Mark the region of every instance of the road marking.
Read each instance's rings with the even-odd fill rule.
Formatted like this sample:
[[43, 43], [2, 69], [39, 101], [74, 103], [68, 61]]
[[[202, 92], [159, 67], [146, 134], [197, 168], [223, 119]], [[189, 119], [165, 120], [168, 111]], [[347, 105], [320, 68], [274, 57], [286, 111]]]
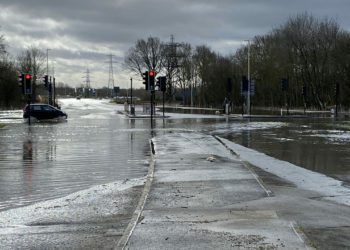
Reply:
[[[250, 168], [247, 162], [243, 162], [245, 167], [249, 170], [258, 183], [265, 192], [268, 197], [269, 197], [273, 195], [273, 192], [267, 188], [263, 181], [261, 179], [254, 171], [252, 168]], [[231, 149], [221, 140], [217, 137], [217, 136], [213, 135], [214, 138], [228, 150], [229, 150], [231, 154], [237, 157], [239, 157], [239, 154], [238, 154]]]
[[[303, 243], [304, 243], [305, 246], [307, 250], [309, 250], [310, 249], [304, 239], [308, 238], [301, 232], [298, 232], [295, 226], [297, 224], [294, 222], [290, 222], [290, 226], [295, 234], [296, 234], [299, 240]], [[314, 249], [313, 247], [312, 249]]]

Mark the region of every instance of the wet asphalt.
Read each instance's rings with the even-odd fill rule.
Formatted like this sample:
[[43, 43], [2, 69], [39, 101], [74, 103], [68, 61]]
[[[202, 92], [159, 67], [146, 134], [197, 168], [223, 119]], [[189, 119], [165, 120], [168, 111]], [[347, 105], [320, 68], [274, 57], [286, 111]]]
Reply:
[[[7, 196], [1, 198], [5, 209], [34, 203], [33, 213], [60, 209], [60, 205], [41, 207], [35, 203], [39, 200], [51, 199], [96, 185], [116, 180], [143, 176], [151, 166], [148, 161], [153, 156], [154, 175], [148, 186], [138, 185], [123, 191], [114, 193], [95, 204], [88, 202], [72, 205], [87, 210], [93, 208], [97, 215], [83, 218], [64, 220], [66, 209], [56, 218], [41, 217], [26, 224], [1, 225], [0, 230], [1, 249], [111, 249], [115, 248], [138, 249], [240, 249], [244, 248], [281, 249], [309, 249], [315, 247], [319, 249], [345, 249], [349, 247], [350, 212], [348, 207], [324, 200], [318, 193], [298, 189], [292, 184], [254, 166], [250, 166], [229, 151], [209, 134], [213, 131], [221, 136], [220, 128], [228, 139], [240, 140], [243, 145], [269, 151], [272, 155], [280, 153], [276, 138], [291, 152], [298, 147], [298, 140], [305, 139], [306, 133], [310, 133], [308, 149], [300, 148], [303, 152], [313, 152], [313, 145], [321, 143], [319, 154], [333, 152], [335, 158], [339, 152], [347, 155], [347, 136], [339, 143], [323, 145], [325, 139], [317, 137], [311, 126], [296, 123], [294, 127], [277, 127], [274, 131], [254, 129], [241, 130], [235, 131], [235, 123], [229, 124], [221, 120], [218, 127], [214, 121], [203, 121], [169, 120], [166, 125], [171, 129], [161, 129], [150, 131], [148, 122], [141, 120], [132, 121], [118, 117], [110, 106], [93, 106], [77, 107], [72, 104], [68, 108], [73, 115], [67, 123], [53, 124], [36, 124], [26, 131], [21, 123], [6, 128], [9, 133], [2, 134], [0, 143], [1, 171], [8, 174], [2, 176], [1, 189]], [[347, 128], [348, 122], [321, 128], [332, 138], [337, 138], [339, 128]], [[116, 202], [121, 207], [111, 213], [101, 214], [97, 212], [108, 201]], [[347, 180], [346, 157], [342, 157], [336, 163], [340, 169], [341, 179]], [[150, 155], [149, 139], [154, 135], [155, 155]], [[90, 161], [95, 152], [108, 152], [97, 156], [100, 161]], [[9, 173], [19, 182], [16, 187], [10, 182]], [[46, 180], [41, 174], [51, 172], [50, 179]], [[129, 144], [116, 154], [114, 150], [125, 144]], [[99, 151], [107, 140], [109, 149]], [[77, 208], [68, 203], [64, 205], [72, 211]], [[185, 133], [174, 132], [179, 125]], [[317, 170], [328, 173], [334, 171], [322, 168]], [[18, 191], [18, 200], [10, 199]], [[194, 133], [193, 129], [202, 131], [206, 134]], [[109, 169], [116, 162], [118, 169]], [[11, 162], [14, 170], [7, 172]], [[86, 153], [75, 146], [83, 146]], [[17, 154], [7, 154], [9, 149]], [[96, 171], [96, 167], [101, 165], [101, 171]], [[316, 157], [312, 154], [307, 162]], [[330, 161], [321, 160], [328, 166]], [[280, 158], [292, 156], [281, 154]], [[305, 131], [298, 137], [300, 129]], [[75, 163], [73, 168], [67, 162]], [[238, 121], [238, 128], [243, 126]], [[338, 128], [334, 133], [333, 126]], [[300, 151], [297, 156], [304, 155]]]
[[223, 143], [211, 136], [195, 133], [174, 133], [160, 136], [153, 139], [155, 152], [151, 187], [147, 189], [148, 197], [141, 209], [137, 213], [137, 222], [124, 233], [130, 236], [127, 240], [118, 245], [118, 249], [348, 249], [350, 245], [349, 233], [350, 219], [350, 211], [349, 206], [327, 200], [319, 192], [305, 190], [298, 188], [293, 184], [240, 160], [239, 155], [227, 149]]
[[213, 137], [201, 134], [173, 134], [154, 138], [155, 150], [155, 168], [152, 186], [140, 218], [124, 249], [282, 249], [307, 249], [307, 244], [302, 238], [302, 234], [296, 231], [297, 225], [291, 221], [280, 217], [275, 209], [250, 209], [246, 204], [250, 202], [269, 199], [271, 194], [249, 168]]
[[[322, 199], [319, 193], [299, 189], [292, 184], [245, 162], [212, 136], [194, 132], [180, 133], [175, 132], [153, 137], [154, 153], [150, 160], [148, 177], [144, 185], [133, 185], [123, 191], [118, 191], [102, 196], [100, 200], [94, 203], [88, 199], [77, 203], [70, 203], [80, 195], [73, 196], [57, 205], [45, 205], [35, 204], [31, 209], [33, 216], [37, 213], [42, 215], [23, 225], [13, 225], [0, 228], [1, 249], [216, 249], [346, 249], [350, 244], [349, 238], [350, 212], [349, 207]], [[103, 199], [106, 203], [113, 203], [117, 208], [109, 213], [103, 214]], [[81, 211], [92, 210], [92, 215], [79, 217], [82, 212], [67, 217], [67, 213], [77, 210], [77, 206]], [[45, 217], [45, 210], [51, 213], [55, 210], [56, 217]]]

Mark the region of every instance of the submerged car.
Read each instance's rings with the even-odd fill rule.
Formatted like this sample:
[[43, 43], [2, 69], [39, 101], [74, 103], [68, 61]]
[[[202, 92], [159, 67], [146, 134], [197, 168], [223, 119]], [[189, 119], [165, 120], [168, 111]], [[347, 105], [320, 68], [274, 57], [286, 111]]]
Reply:
[[23, 118], [29, 118], [30, 115], [31, 119], [33, 117], [38, 120], [42, 120], [61, 119], [67, 119], [67, 114], [59, 109], [47, 104], [29, 104], [31, 105], [26, 105], [23, 111]]

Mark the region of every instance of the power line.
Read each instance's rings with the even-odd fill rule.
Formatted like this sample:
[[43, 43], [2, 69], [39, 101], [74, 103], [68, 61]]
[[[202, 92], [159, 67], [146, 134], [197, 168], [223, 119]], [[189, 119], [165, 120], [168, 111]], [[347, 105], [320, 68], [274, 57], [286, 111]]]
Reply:
[[166, 48], [166, 55], [168, 59], [168, 67], [173, 68], [177, 68], [181, 66], [180, 62], [179, 64], [179, 59], [183, 57], [183, 54], [179, 53], [179, 49], [178, 48], [183, 46], [183, 44], [181, 43], [174, 42], [174, 40], [175, 40], [173, 35], [171, 35], [169, 43], [165, 44]]
[[84, 84], [85, 82], [85, 87], [86, 89], [90, 89], [91, 84], [90, 77], [90, 70], [87, 68], [86, 72], [84, 72], [85, 74], [86, 75], [82, 77], [85, 78]]
[[114, 55], [112, 54], [108, 54], [110, 55], [107, 55], [109, 59], [108, 64], [109, 62], [109, 70], [108, 87], [108, 91], [111, 87], [113, 89], [110, 92], [111, 96], [114, 88], [114, 76], [113, 63], [113, 59]]

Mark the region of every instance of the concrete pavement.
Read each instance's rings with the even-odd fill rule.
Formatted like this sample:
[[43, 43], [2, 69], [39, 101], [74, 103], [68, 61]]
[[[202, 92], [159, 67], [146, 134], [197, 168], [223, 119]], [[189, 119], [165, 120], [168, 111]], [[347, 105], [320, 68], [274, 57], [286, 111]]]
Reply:
[[139, 204], [133, 226], [129, 226], [127, 233], [130, 237], [119, 245], [120, 248], [129, 249], [268, 249], [310, 249], [303, 234], [294, 220], [279, 217], [279, 212], [270, 207], [256, 207], [252, 209], [246, 204], [271, 198], [271, 191], [264, 185], [262, 181], [250, 168], [212, 136], [192, 133], [169, 134], [154, 138], [154, 168], [148, 181], [150, 185], [144, 192], [144, 202]]

